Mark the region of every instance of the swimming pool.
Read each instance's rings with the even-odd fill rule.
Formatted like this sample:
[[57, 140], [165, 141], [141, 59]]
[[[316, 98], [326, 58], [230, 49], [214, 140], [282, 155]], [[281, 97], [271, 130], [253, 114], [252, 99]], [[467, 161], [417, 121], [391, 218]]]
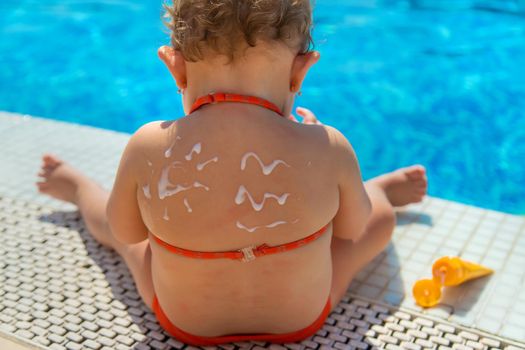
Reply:
[[[523, 1], [427, 0], [324, 0], [317, 1], [315, 37], [322, 59], [309, 76], [297, 104], [310, 108], [325, 122], [342, 130], [356, 148], [365, 179], [401, 166], [417, 162], [428, 166], [431, 195], [513, 213], [525, 214], [525, 22]], [[25, 113], [121, 131], [132, 132], [146, 121], [180, 117], [182, 110], [175, 86], [156, 56], [157, 47], [169, 41], [160, 21], [161, 5], [159, 1], [119, 0], [90, 1], [86, 0], [5, 0], [0, 3], [0, 110]]]

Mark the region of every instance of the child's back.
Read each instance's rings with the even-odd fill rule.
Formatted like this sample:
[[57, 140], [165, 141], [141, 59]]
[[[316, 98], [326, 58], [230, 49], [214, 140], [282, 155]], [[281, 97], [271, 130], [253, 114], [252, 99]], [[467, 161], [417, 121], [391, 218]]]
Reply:
[[[253, 245], [275, 246], [302, 239], [329, 224], [327, 231], [316, 240], [298, 249], [260, 257], [247, 263], [229, 259], [202, 260], [178, 255], [157, 244], [152, 244], [155, 290], [171, 320], [184, 330], [204, 335], [223, 333], [289, 332], [305, 327], [318, 317], [326, 303], [330, 292], [331, 270], [330, 252], [331, 222], [338, 209], [338, 191], [337, 176], [340, 166], [334, 153], [334, 138], [324, 126], [295, 123], [259, 106], [223, 103], [209, 108], [205, 107], [188, 117], [169, 123], [153, 123], [143, 128], [144, 152], [138, 155], [136, 160], [139, 188], [139, 202], [143, 218], [151, 233], [169, 244], [189, 250], [218, 252], [235, 250]], [[202, 318], [208, 320], [203, 327]]]

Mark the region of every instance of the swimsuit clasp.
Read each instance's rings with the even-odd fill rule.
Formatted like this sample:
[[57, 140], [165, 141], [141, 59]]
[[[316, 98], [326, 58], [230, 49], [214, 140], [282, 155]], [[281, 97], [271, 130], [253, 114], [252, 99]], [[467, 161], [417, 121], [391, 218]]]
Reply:
[[243, 258], [241, 260], [244, 262], [248, 262], [254, 260], [256, 257], [253, 250], [257, 247], [253, 245], [247, 247], [239, 249], [239, 251], [243, 254]]

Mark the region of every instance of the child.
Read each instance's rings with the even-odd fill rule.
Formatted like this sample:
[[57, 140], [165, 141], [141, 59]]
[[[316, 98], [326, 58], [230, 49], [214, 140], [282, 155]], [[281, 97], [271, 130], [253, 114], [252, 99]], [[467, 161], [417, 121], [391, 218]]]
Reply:
[[144, 125], [131, 138], [123, 154], [112, 192], [108, 193], [84, 175], [53, 156], [45, 154], [38, 184], [40, 192], [76, 204], [91, 233], [100, 243], [117, 251], [129, 266], [143, 301], [154, 311], [161, 325], [176, 338], [189, 344], [206, 345], [247, 340], [282, 342], [300, 341], [314, 334], [342, 298], [355, 274], [387, 246], [395, 224], [393, 207], [421, 201], [426, 192], [427, 183], [424, 167], [415, 165], [363, 182], [353, 149], [343, 135], [334, 128], [321, 125], [310, 111], [298, 108], [303, 124], [290, 117], [294, 98], [311, 66], [319, 60], [319, 53], [308, 49], [310, 44], [311, 8], [308, 0], [257, 0], [235, 1], [176, 0], [168, 12], [171, 17], [172, 47], [160, 47], [158, 54], [174, 78], [182, 96], [186, 117], [174, 121], [154, 122]]

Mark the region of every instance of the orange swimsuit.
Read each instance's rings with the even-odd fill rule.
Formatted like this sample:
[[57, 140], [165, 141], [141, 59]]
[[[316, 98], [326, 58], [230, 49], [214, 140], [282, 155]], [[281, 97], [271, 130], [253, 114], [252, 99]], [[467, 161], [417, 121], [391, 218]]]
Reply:
[[[288, 343], [300, 341], [313, 335], [322, 327], [331, 309], [330, 297], [319, 317], [310, 325], [297, 331], [280, 334], [263, 333], [257, 334], [237, 334], [214, 337], [205, 337], [193, 335], [178, 328], [171, 322], [163, 311], [155, 294], [151, 306], [161, 326], [170, 334], [177, 339], [187, 344], [199, 346], [214, 345], [231, 342], [254, 341], [265, 341], [275, 343]], [[261, 256], [283, 252], [298, 248], [318, 239], [322, 234], [326, 232], [327, 226], [324, 227], [312, 234], [302, 239], [276, 246], [269, 246], [264, 244], [242, 248], [234, 251], [212, 252], [203, 252], [188, 250], [171, 245], [152, 234], [154, 241], [171, 252], [190, 258], [210, 259], [227, 258], [247, 262]], [[191, 113], [206, 104], [221, 102], [239, 102], [253, 104], [265, 107], [283, 116], [278, 107], [268, 101], [256, 97], [231, 94], [217, 93], [204, 96], [196, 100], [190, 112]]]

